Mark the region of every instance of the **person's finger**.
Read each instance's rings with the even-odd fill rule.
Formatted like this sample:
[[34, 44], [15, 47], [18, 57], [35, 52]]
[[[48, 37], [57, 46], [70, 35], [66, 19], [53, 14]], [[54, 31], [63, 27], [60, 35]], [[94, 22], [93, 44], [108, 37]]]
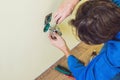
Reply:
[[58, 38], [61, 36], [57, 34], [59, 33], [53, 32], [53, 35]]
[[56, 18], [58, 14], [58, 12], [55, 12], [53, 15], [54, 18]]
[[59, 9], [54, 13], [53, 14], [54, 19], [56, 17], [59, 15], [60, 12], [61, 14], [61, 10]]
[[57, 22], [57, 23], [61, 23], [66, 17], [67, 16], [62, 16]]
[[51, 41], [56, 40], [57, 40], [58, 36], [57, 34], [52, 33], [51, 35], [50, 33], [48, 37]]
[[57, 17], [59, 18], [55, 18], [55, 23], [58, 24], [60, 23], [58, 23], [61, 17]]
[[50, 33], [48, 36], [48, 37], [50, 41], [52, 40], [51, 35]]
[[59, 21], [61, 17], [61, 14], [57, 15], [54, 19], [57, 24], [58, 24]]
[[54, 40], [52, 39], [50, 34], [49, 33], [48, 37], [50, 41], [51, 44], [54, 45]]

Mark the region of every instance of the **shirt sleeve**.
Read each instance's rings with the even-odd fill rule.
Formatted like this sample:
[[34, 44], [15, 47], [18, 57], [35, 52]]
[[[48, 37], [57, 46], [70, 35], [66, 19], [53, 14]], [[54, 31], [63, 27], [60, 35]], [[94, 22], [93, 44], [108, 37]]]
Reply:
[[113, 4], [114, 2], [119, 8], [120, 6], [120, 0], [112, 0]]
[[83, 70], [85, 66], [83, 65], [81, 61], [76, 58], [75, 56], [71, 55], [70, 56], [69, 55], [67, 60], [68, 62], [68, 66], [74, 77], [77, 79]]

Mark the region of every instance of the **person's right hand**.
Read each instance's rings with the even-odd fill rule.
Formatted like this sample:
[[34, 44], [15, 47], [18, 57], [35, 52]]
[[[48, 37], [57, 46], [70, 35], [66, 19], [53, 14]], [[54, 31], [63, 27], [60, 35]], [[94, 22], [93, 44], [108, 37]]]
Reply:
[[71, 14], [75, 6], [79, 1], [80, 0], [66, 0], [59, 8], [54, 15], [54, 19], [57, 24], [61, 23], [63, 20]]
[[66, 42], [65, 41], [62, 37], [57, 34], [58, 33], [53, 32], [51, 35], [50, 33], [48, 37], [52, 45], [56, 47], [64, 52], [64, 50], [68, 49], [67, 48]]
[[63, 51], [67, 58], [70, 54], [70, 51], [67, 45], [66, 44], [65, 40], [60, 36], [56, 33], [54, 31], [51, 35], [50, 33], [48, 37], [52, 45], [56, 47], [62, 51]]

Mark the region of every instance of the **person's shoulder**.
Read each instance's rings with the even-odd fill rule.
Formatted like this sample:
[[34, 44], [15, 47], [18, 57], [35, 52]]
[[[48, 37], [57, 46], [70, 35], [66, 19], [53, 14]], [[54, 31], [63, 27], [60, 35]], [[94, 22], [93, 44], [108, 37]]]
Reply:
[[120, 41], [110, 40], [107, 42], [106, 53], [107, 55], [106, 56], [108, 60], [112, 65], [112, 66], [116, 66], [120, 67]]

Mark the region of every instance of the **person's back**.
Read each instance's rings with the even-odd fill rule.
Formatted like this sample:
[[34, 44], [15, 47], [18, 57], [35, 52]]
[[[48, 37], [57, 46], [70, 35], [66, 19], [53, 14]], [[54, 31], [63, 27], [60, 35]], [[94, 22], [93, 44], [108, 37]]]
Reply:
[[[87, 66], [83, 66], [79, 61], [80, 66], [78, 67], [78, 60], [73, 56], [69, 56], [68, 59], [68, 64], [71, 71], [77, 80], [110, 80], [114, 78], [119, 72], [120, 74], [120, 8], [114, 4], [110, 1], [100, 0], [92, 0], [94, 1], [89, 1], [85, 2], [82, 6], [80, 6], [76, 14], [76, 15], [75, 19], [71, 21], [72, 25], [74, 25], [76, 29], [78, 37], [84, 42], [88, 44], [98, 44], [105, 43], [105, 44], [101, 51], [99, 55], [94, 58]], [[72, 61], [76, 61], [77, 63], [76, 63]]]

